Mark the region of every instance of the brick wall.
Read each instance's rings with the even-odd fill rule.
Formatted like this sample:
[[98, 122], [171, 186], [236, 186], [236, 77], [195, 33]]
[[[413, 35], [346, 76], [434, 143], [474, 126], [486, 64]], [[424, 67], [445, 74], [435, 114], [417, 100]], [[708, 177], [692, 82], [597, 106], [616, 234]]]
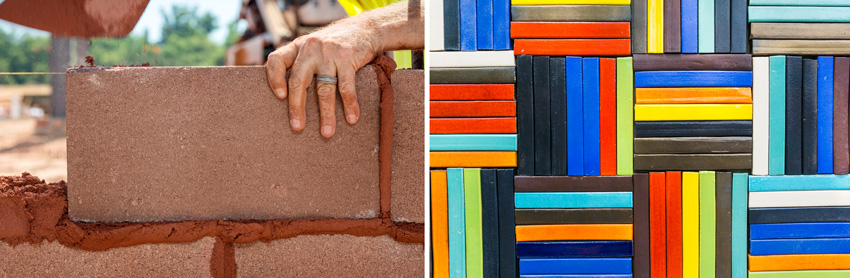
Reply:
[[[168, 132], [168, 128], [189, 129], [210, 117], [210, 106], [226, 94], [244, 94], [249, 103], [257, 104], [271, 113], [286, 114], [285, 108], [265, 86], [265, 72], [259, 68], [237, 68], [123, 68], [77, 74], [69, 78], [69, 143], [71, 183], [48, 183], [24, 172], [22, 176], [0, 177], [0, 255], [0, 277], [114, 277], [130, 275], [141, 277], [173, 276], [194, 277], [305, 277], [330, 276], [387, 277], [420, 277], [424, 271], [423, 153], [423, 95], [424, 77], [422, 71], [399, 71], [393, 74], [394, 111], [391, 185], [378, 184], [378, 141], [380, 92], [373, 66], [357, 72], [362, 117], [357, 126], [339, 128], [332, 142], [322, 142], [314, 125], [300, 134], [289, 132], [288, 125], [268, 113], [243, 109], [231, 113], [243, 113], [241, 123], [231, 122], [224, 125], [266, 131], [271, 124], [280, 138], [260, 140], [269, 144], [304, 144], [290, 147], [290, 153], [341, 166], [328, 168], [311, 160], [272, 155], [278, 163], [238, 164], [240, 160], [216, 161], [182, 157], [180, 152], [159, 154], [172, 156], [171, 173], [162, 173], [157, 160], [133, 160], [158, 143], [141, 138], [156, 130]], [[194, 88], [183, 92], [190, 99], [174, 100], [173, 109], [194, 100], [203, 105], [184, 111], [148, 107], [164, 114], [195, 113], [205, 117], [144, 120], [121, 118], [134, 104], [81, 92], [107, 84], [127, 89], [134, 93], [167, 100], [174, 90], [129, 89], [125, 86], [141, 80], [154, 87]], [[211, 174], [226, 177], [243, 177], [250, 174], [260, 174], [236, 182], [202, 183], [212, 171], [228, 170]], [[274, 171], [277, 167], [303, 167], [300, 171], [314, 171], [300, 180]], [[197, 149], [214, 139], [186, 136], [182, 145]], [[339, 163], [340, 152], [369, 158], [363, 163]], [[372, 138], [367, 148], [348, 147], [334, 140], [351, 140], [363, 144], [356, 139]], [[220, 91], [194, 91], [199, 83], [211, 82], [222, 86]], [[126, 120], [121, 122], [98, 119], [86, 107]], [[219, 145], [215, 148], [225, 151], [240, 147]], [[307, 116], [317, 119], [315, 103], [309, 104], [314, 111]], [[86, 121], [98, 121], [99, 126], [85, 127]], [[373, 177], [355, 181], [352, 185], [351, 176]], [[347, 199], [347, 205], [339, 205], [335, 198]], [[96, 222], [74, 221], [74, 212], [82, 219]], [[85, 145], [100, 140], [107, 145]], [[99, 107], [90, 102], [95, 99], [103, 101]], [[275, 102], [275, 106], [262, 106], [262, 102]], [[194, 135], [204, 135], [204, 131], [196, 128]], [[98, 161], [95, 157], [104, 157], [110, 162]], [[176, 86], [158, 79], [181, 83]], [[123, 138], [126, 142], [104, 142]], [[121, 163], [114, 156], [130, 160]], [[184, 79], [168, 79], [176, 75]]]

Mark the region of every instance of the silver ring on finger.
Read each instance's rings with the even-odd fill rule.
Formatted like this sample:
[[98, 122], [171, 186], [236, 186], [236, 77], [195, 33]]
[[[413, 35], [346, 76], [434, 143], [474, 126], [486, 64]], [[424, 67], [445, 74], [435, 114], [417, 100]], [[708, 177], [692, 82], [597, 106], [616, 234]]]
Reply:
[[338, 83], [338, 81], [337, 77], [330, 76], [324, 75], [317, 75], [316, 80], [317, 83], [321, 83], [336, 84]]

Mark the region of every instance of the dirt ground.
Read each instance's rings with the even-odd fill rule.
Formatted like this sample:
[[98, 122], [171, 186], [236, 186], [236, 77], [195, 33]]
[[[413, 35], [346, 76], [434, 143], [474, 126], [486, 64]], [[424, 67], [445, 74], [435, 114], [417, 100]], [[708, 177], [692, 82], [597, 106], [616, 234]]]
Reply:
[[61, 180], [67, 180], [67, 169], [66, 140], [64, 135], [56, 136], [34, 135], [36, 124], [36, 119], [22, 119], [20, 120], [0, 120], [0, 176], [19, 175], [23, 172], [28, 172], [48, 182], [53, 182]]

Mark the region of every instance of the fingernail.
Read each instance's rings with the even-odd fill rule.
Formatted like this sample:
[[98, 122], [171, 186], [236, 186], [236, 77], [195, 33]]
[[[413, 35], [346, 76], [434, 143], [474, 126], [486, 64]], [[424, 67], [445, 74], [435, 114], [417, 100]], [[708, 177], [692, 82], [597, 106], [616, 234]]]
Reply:
[[332, 132], [332, 127], [329, 125], [325, 125], [323, 128], [322, 134], [323, 133], [325, 135], [330, 135]]
[[292, 119], [290, 122], [293, 129], [297, 129], [301, 128], [301, 123], [300, 121], [296, 119]]
[[354, 123], [356, 119], [356, 116], [353, 114], [349, 114], [348, 117], [348, 122], [350, 123]]
[[282, 89], [278, 89], [277, 91], [277, 95], [280, 97], [286, 97], [286, 90]]

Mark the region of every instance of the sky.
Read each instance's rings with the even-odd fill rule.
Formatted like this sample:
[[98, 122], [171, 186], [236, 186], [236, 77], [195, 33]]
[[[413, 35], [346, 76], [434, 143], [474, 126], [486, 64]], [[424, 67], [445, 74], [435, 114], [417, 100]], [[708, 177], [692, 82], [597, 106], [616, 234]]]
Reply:
[[[234, 20], [238, 18], [241, 5], [241, 0], [151, 0], [131, 34], [143, 35], [146, 28], [149, 33], [149, 41], [155, 42], [161, 40], [161, 27], [164, 22], [161, 14], [161, 10], [165, 10], [170, 11], [171, 6], [177, 4], [177, 5], [196, 6], [200, 14], [208, 12], [212, 13], [219, 21], [218, 28], [211, 33], [210, 38], [213, 42], [219, 43], [223, 43], [227, 35], [227, 25]], [[7, 32], [12, 31], [18, 34], [29, 34], [37, 36], [50, 36], [47, 32], [42, 31], [0, 20], [0, 28]]]

